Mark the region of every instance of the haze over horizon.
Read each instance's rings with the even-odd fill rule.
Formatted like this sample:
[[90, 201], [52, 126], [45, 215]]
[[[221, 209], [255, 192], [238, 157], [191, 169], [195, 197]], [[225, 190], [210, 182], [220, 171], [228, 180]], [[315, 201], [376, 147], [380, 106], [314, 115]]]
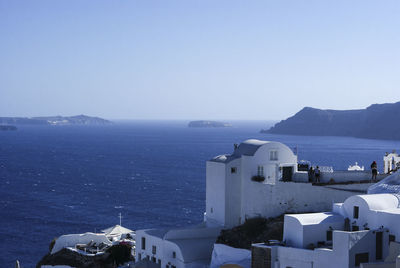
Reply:
[[253, 1], [245, 3], [238, 1], [102, 1], [0, 0], [0, 116], [40, 116], [85, 114], [110, 119], [169, 119], [246, 120], [279, 120], [287, 118], [306, 106], [324, 109], [363, 109], [374, 103], [391, 103], [400, 101], [400, 19], [400, 2], [392, 0], [380, 2], [370, 0], [364, 1]]

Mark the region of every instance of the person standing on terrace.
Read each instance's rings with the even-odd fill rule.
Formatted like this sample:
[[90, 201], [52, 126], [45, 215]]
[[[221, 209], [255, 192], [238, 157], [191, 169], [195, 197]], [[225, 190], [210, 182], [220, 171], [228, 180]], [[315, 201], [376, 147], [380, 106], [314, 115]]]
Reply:
[[377, 179], [377, 165], [376, 161], [373, 161], [371, 165], [372, 176], [371, 180], [372, 178], [372, 181], [376, 181]]
[[316, 166], [314, 173], [315, 177], [315, 180], [318, 184], [320, 181], [320, 171], [319, 166]]

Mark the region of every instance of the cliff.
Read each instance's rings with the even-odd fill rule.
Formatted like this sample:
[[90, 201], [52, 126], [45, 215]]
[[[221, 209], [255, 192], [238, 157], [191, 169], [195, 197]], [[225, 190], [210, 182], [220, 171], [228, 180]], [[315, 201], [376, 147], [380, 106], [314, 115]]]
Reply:
[[29, 118], [25, 117], [0, 117], [0, 124], [26, 125], [101, 125], [110, 124], [113, 122], [97, 117], [92, 117], [84, 115], [78, 115], [76, 116], [72, 116], [68, 117], [60, 116], [38, 117], [33, 117]]
[[276, 124], [268, 130], [262, 130], [263, 133], [299, 135], [322, 136], [349, 136], [363, 138], [400, 140], [400, 124], [397, 123], [397, 119], [400, 114], [400, 102], [387, 104], [374, 104], [365, 109], [355, 110], [324, 110], [308, 107], [304, 108], [293, 116]]
[[220, 244], [224, 244], [232, 247], [239, 248], [250, 249], [252, 243], [265, 242], [269, 240], [277, 240], [281, 241], [283, 237], [283, 215], [273, 218], [255, 218], [247, 219], [244, 224], [238, 226], [231, 229], [223, 230], [221, 231], [220, 235], [217, 239], [216, 243]]

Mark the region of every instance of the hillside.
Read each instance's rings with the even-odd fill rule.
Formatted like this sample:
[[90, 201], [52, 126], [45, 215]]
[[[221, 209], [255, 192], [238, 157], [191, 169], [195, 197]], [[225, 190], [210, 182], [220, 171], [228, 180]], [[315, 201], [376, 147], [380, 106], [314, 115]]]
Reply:
[[284, 214], [274, 218], [255, 218], [247, 219], [244, 224], [235, 227], [231, 229], [222, 230], [218, 238], [217, 239], [216, 243], [223, 244], [233, 247], [238, 248], [251, 249], [251, 244], [254, 243], [267, 242], [270, 240], [277, 240], [281, 241], [283, 238], [283, 222]]
[[263, 133], [299, 135], [324, 136], [349, 136], [363, 138], [400, 140], [400, 124], [398, 124], [398, 118], [400, 115], [400, 102], [387, 104], [374, 104], [365, 109], [355, 110], [324, 110], [308, 107], [304, 108], [293, 116], [276, 124], [268, 130], [262, 130]]

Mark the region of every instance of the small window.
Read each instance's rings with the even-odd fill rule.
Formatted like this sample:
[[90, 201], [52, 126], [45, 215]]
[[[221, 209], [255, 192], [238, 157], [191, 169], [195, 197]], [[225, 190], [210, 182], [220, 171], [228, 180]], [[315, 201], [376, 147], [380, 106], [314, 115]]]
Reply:
[[141, 246], [142, 250], [145, 250], [146, 248], [146, 241], [145, 237], [142, 237], [141, 240]]
[[166, 264], [165, 268], [169, 268], [169, 266], [170, 265]]
[[356, 267], [360, 266], [361, 263], [368, 263], [369, 261], [369, 254], [367, 253], [357, 253], [359, 254], [355, 254], [355, 265]]
[[212, 212], [213, 214], [213, 210], [214, 211], [212, 207], [210, 209], [211, 214]]
[[142, 258], [142, 254], [140, 252], [138, 255], [138, 260], [141, 260]]
[[237, 168], [235, 167], [231, 167], [231, 173], [233, 174], [237, 173]]
[[156, 258], [154, 257], [153, 256], [151, 260], [153, 261], [152, 262], [156, 263]]
[[392, 242], [395, 242], [396, 237], [394, 236], [396, 235], [389, 235], [389, 245], [391, 241]]
[[352, 226], [352, 231], [354, 232], [355, 231], [359, 231], [359, 226], [355, 225]]
[[353, 211], [353, 217], [354, 219], [358, 219], [359, 217], [359, 207], [358, 206], [354, 206]]
[[271, 161], [275, 161], [278, 160], [278, 151], [270, 151], [270, 159]]
[[148, 260], [150, 260], [150, 256], [147, 255], [146, 258]]
[[376, 260], [382, 260], [383, 252], [383, 232], [376, 232], [376, 252], [375, 257], [376, 255]]
[[332, 230], [328, 230], [326, 233], [326, 240], [328, 241], [332, 241]]
[[152, 248], [152, 254], [156, 254], [156, 246], [153, 245]]
[[176, 254], [175, 250], [172, 254], [172, 257], [175, 258], [176, 258]]
[[158, 259], [158, 264], [161, 264], [161, 259]]
[[258, 166], [257, 170], [257, 174], [258, 176], [262, 176], [263, 178], [264, 174], [264, 167], [262, 166]]
[[176, 266], [172, 265], [171, 268], [176, 268]]

